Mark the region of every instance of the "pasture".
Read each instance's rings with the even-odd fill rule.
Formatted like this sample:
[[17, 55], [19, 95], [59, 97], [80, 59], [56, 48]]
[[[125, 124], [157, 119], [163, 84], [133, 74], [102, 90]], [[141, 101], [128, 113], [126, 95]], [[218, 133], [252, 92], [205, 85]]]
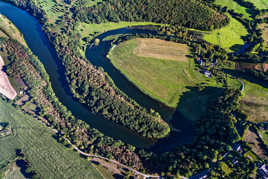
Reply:
[[248, 116], [248, 120], [254, 122], [259, 122], [268, 121], [268, 89], [257, 84], [247, 81], [244, 80], [245, 84], [245, 90], [244, 92], [245, 94], [241, 102], [241, 108]]
[[207, 34], [204, 34], [204, 40], [205, 40], [213, 44], [218, 45], [223, 48], [227, 50], [227, 51], [231, 51], [232, 49], [236, 49], [235, 46], [243, 45], [244, 43], [241, 37], [246, 35], [248, 33], [245, 27], [239, 22], [230, 16], [229, 15], [230, 21], [230, 23], [226, 26], [220, 29], [213, 30], [212, 32], [208, 32]]
[[[118, 69], [133, 83], [146, 94], [157, 100], [162, 102], [171, 107], [177, 107], [180, 96], [185, 92], [190, 90], [186, 87], [191, 87], [207, 80], [211, 85], [215, 85], [213, 80], [205, 78], [202, 74], [195, 70], [194, 60], [185, 57], [188, 53], [188, 49], [186, 45], [171, 42], [167, 42], [163, 40], [147, 39], [133, 39], [120, 44], [111, 51], [110, 50], [109, 57], [113, 65]], [[145, 44], [146, 47], [141, 50], [141, 45], [143, 48]]]
[[217, 5], [219, 5], [223, 7], [227, 6], [225, 7], [229, 8], [227, 9], [234, 10], [234, 12], [243, 14], [243, 17], [245, 17], [249, 19], [251, 19], [250, 16], [251, 15], [247, 12], [246, 8], [240, 5], [236, 2], [233, 0], [216, 0], [214, 3]]
[[0, 171], [7, 169], [9, 164], [13, 163], [16, 158], [15, 149], [21, 149], [27, 159], [35, 171], [43, 178], [102, 178], [95, 168], [91, 165], [89, 161], [80, 157], [78, 153], [75, 152], [71, 149], [69, 149], [58, 143], [56, 141], [52, 136], [53, 134], [52, 130], [46, 127], [39, 121], [31, 117], [20, 112], [13, 107], [9, 104], [0, 99], [0, 123], [8, 123], [8, 127], [12, 129], [13, 133], [14, 134], [0, 139]]

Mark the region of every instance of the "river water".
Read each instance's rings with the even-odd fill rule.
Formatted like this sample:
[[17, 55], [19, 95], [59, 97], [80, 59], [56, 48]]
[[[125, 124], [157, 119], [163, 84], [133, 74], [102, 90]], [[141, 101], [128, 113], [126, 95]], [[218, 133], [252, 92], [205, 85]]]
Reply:
[[[192, 126], [191, 122], [183, 118], [180, 114], [176, 113], [172, 117], [176, 119], [177, 127], [182, 131], [179, 133], [172, 133], [169, 138], [160, 140], [157, 144], [153, 145], [152, 141], [150, 141], [134, 133], [122, 126], [116, 124], [111, 121], [102, 119], [102, 117], [91, 113], [87, 108], [72, 97], [63, 74], [63, 69], [57, 56], [54, 48], [50, 43], [46, 36], [43, 32], [40, 23], [32, 16], [25, 11], [5, 2], [0, 2], [0, 13], [6, 16], [14, 23], [24, 36], [27, 43], [33, 54], [37, 56], [43, 64], [48, 74], [49, 74], [53, 89], [56, 95], [62, 103], [64, 105], [73, 113], [73, 115], [81, 119], [100, 131], [105, 135], [121, 140], [140, 148], [147, 148], [151, 147], [156, 149], [161, 147], [163, 145], [171, 147], [183, 143], [188, 143], [192, 135]], [[147, 108], [153, 108], [164, 116], [169, 116], [173, 110], [154, 100], [144, 94], [134, 85], [109, 63], [105, 56], [111, 46], [109, 42], [100, 41], [102, 42], [97, 47], [87, 48], [86, 55], [93, 65], [102, 66], [107, 73], [112, 77], [116, 85], [120, 89], [143, 106]], [[120, 29], [122, 30], [113, 31], [105, 33], [98, 37], [102, 39], [111, 35], [121, 33], [128, 33], [133, 30], [128, 29]]]

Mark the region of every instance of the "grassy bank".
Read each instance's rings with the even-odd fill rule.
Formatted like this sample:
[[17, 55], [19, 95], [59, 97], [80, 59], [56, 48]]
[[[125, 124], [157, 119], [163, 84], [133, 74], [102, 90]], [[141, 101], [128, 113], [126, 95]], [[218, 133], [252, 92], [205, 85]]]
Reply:
[[8, 127], [12, 129], [13, 134], [0, 139], [0, 169], [6, 166], [11, 162], [15, 160], [16, 156], [15, 149], [22, 149], [23, 153], [24, 153], [26, 158], [30, 163], [35, 171], [39, 173], [43, 178], [102, 178], [100, 174], [96, 170], [87, 160], [81, 158], [78, 153], [66, 148], [61, 144], [57, 143], [55, 139], [52, 138], [53, 132], [35, 119], [18, 111], [13, 107], [0, 99], [0, 123], [8, 123]]
[[0, 37], [13, 39], [18, 41], [20, 43], [26, 47], [27, 46], [23, 36], [14, 24], [7, 18], [1, 14], [0, 15]]
[[243, 45], [244, 43], [241, 37], [246, 35], [247, 33], [247, 31], [245, 27], [239, 22], [233, 18], [232, 17], [228, 17], [230, 18], [230, 23], [226, 26], [220, 29], [215, 30], [207, 34], [204, 34], [204, 40], [205, 40], [213, 44], [218, 45], [223, 48], [229, 51], [232, 49], [232, 46], [235, 50], [235, 46], [238, 45]]

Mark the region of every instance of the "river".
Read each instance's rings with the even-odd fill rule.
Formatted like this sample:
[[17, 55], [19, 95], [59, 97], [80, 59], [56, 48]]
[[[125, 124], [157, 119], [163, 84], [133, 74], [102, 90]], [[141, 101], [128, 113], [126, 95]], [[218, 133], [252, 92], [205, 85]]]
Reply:
[[[116, 139], [119, 139], [125, 142], [140, 148], [144, 148], [155, 147], [169, 144], [170, 147], [181, 143], [185, 143], [185, 140], [190, 140], [186, 137], [191, 135], [189, 128], [191, 125], [189, 121], [183, 122], [177, 119], [183, 123], [178, 127], [183, 131], [177, 135], [172, 133], [168, 140], [163, 139], [158, 142], [158, 144], [153, 145], [152, 141], [144, 138], [132, 132], [128, 129], [122, 126], [116, 124], [111, 121], [102, 119], [102, 117], [91, 113], [86, 107], [73, 98], [64, 76], [63, 70], [54, 48], [50, 43], [43, 31], [39, 22], [32, 16], [25, 11], [5, 2], [0, 2], [0, 13], [6, 16], [14, 23], [24, 36], [26, 42], [31, 50], [40, 60], [43, 64], [48, 74], [49, 74], [53, 89], [56, 95], [62, 103], [64, 105], [72, 112], [74, 116], [81, 119], [100, 131], [105, 135], [110, 136]], [[150, 106], [157, 109], [160, 113], [164, 114], [164, 110], [171, 110], [166, 108], [160, 103], [143, 94], [121, 74], [114, 68], [110, 66], [103, 66], [109, 75], [111, 75], [118, 87], [128, 95], [132, 97], [146, 107], [149, 108]], [[101, 64], [94, 63], [97, 59], [106, 60], [102, 58], [109, 48], [108, 44], [100, 43], [99, 49], [92, 54], [94, 49], [87, 49], [87, 56], [94, 65], [100, 66]], [[131, 91], [127, 91], [119, 84], [131, 85]], [[181, 118], [179, 114], [175, 113], [175, 117]], [[112, 75], [111, 71], [117, 72]], [[100, 53], [101, 50], [104, 53]], [[100, 52], [97, 55], [96, 52]], [[96, 55], [98, 56], [92, 59]]]

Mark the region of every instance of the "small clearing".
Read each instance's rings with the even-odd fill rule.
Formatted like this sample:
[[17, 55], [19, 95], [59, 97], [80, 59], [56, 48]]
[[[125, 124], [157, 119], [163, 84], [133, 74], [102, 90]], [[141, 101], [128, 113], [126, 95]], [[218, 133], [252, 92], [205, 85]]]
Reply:
[[187, 45], [183, 44], [176, 43], [158, 39], [147, 39], [139, 38], [137, 39], [138, 45], [134, 51], [134, 54], [138, 56], [145, 57], [149, 57], [159, 59], [173, 60], [178, 61], [187, 62], [188, 60], [186, 56], [188, 51], [188, 49]]
[[8, 78], [8, 77], [5, 72], [2, 71], [3, 65], [4, 67], [4, 62], [1, 56], [0, 57], [0, 93], [7, 97], [8, 98], [13, 100], [17, 95], [17, 93], [13, 87], [12, 86]]

